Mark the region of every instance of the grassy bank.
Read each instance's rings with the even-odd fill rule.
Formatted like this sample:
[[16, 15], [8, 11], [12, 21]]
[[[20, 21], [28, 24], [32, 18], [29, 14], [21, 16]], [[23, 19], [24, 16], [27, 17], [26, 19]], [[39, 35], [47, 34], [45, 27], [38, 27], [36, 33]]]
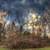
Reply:
[[4, 48], [0, 48], [0, 50], [50, 50], [50, 48], [34, 48], [22, 49], [12, 49]]

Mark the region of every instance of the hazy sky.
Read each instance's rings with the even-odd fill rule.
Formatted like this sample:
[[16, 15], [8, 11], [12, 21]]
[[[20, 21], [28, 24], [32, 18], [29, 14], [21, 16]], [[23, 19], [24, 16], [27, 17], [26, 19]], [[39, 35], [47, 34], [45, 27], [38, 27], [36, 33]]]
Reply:
[[[12, 20], [17, 19], [19, 23], [23, 21], [24, 19], [23, 18], [23, 14], [24, 14], [26, 10], [30, 9], [34, 9], [38, 12], [36, 13], [42, 14], [43, 12], [48, 6], [50, 2], [50, 1], [46, 0], [0, 0], [0, 10], [8, 11], [11, 15], [9, 16], [11, 16], [10, 19]], [[9, 18], [8, 17], [8, 19], [9, 19]]]

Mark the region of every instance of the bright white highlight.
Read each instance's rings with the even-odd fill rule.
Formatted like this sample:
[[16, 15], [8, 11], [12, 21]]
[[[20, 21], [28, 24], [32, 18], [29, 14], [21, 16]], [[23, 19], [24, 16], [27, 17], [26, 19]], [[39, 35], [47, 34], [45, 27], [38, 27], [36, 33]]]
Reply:
[[35, 26], [34, 23], [38, 22], [40, 20], [41, 16], [36, 13], [33, 13], [30, 11], [27, 16], [28, 17], [25, 17], [26, 24], [23, 26], [23, 28], [25, 31], [29, 31], [31, 34], [33, 31], [33, 26], [34, 28], [36, 31], [35, 31], [36, 33], [39, 28], [39, 26]]
[[8, 20], [5, 25], [5, 27], [6, 29], [9, 24], [10, 26], [10, 21]]
[[32, 19], [35, 20], [36, 18], [36, 14], [32, 14]]

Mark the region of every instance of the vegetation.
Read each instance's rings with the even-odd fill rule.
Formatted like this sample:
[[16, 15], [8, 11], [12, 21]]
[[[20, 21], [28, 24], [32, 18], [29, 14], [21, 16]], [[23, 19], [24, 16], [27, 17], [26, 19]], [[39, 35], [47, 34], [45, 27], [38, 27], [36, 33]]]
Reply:
[[[28, 13], [28, 16], [30, 16], [29, 13], [31, 13], [31, 20], [29, 20], [29, 18], [27, 17], [28, 18], [26, 23], [22, 24], [22, 25], [21, 24], [19, 29], [16, 27], [14, 22], [10, 23], [9, 25], [7, 25], [7, 27], [5, 28], [5, 25], [3, 27], [2, 24], [0, 23], [0, 47], [3, 47], [3, 48], [11, 48], [12, 50], [14, 48], [16, 49], [16, 48], [19, 48], [20, 49], [20, 48], [37, 48], [37, 50], [43, 50], [44, 49], [44, 50], [47, 50], [47, 48], [46, 49], [45, 48], [41, 48], [41, 47], [48, 47], [49, 46], [50, 47], [50, 36], [47, 36], [50, 35], [50, 31], [49, 30], [50, 30], [50, 23], [49, 22], [50, 22], [50, 14], [49, 14], [50, 12], [48, 11], [48, 9], [47, 9], [47, 12], [44, 12], [44, 15], [42, 15], [42, 17], [39, 16], [32, 13], [32, 12], [30, 12]], [[24, 31], [23, 27], [26, 25], [27, 25], [27, 29]], [[30, 27], [32, 32], [30, 32]], [[49, 47], [48, 50], [50, 49]], [[3, 50], [2, 48], [1, 49]], [[31, 49], [28, 49], [31, 50]], [[39, 19], [39, 18], [41, 18]], [[39, 18], [38, 17], [39, 17]], [[36, 20], [37, 20], [37, 21]], [[6, 23], [5, 23], [6, 24]], [[49, 34], [48, 33], [49, 33]], [[25, 50], [25, 49], [24, 50]], [[27, 50], [27, 49], [26, 50]]]

